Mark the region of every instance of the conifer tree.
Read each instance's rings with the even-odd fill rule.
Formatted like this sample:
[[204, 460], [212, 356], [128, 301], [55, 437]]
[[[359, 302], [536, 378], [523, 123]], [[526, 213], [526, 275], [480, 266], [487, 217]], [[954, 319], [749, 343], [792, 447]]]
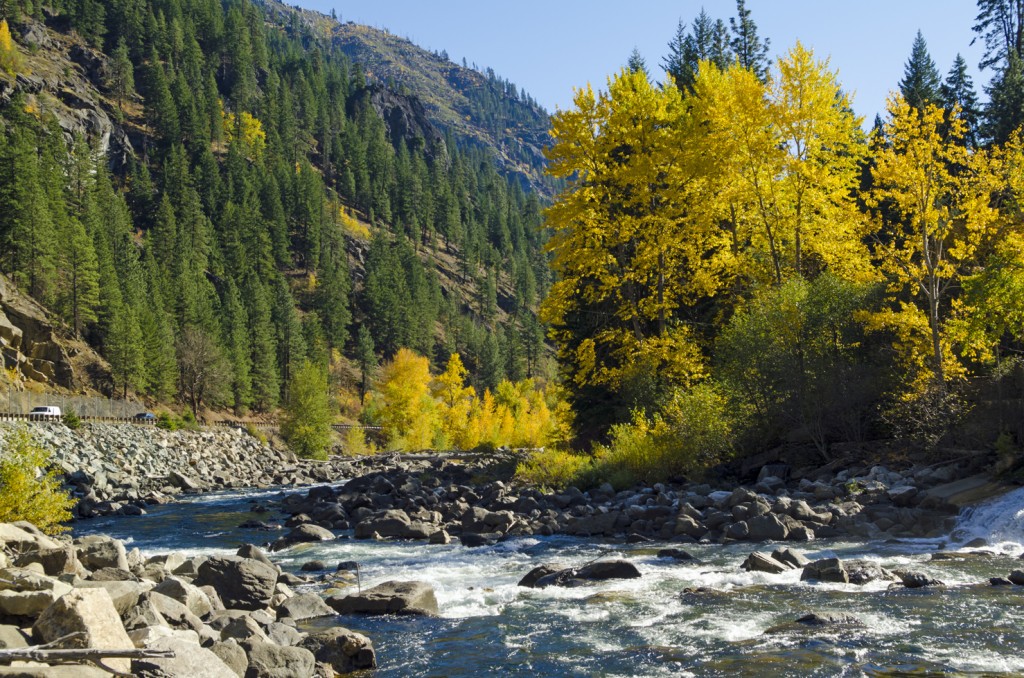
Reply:
[[119, 41], [117, 47], [111, 57], [108, 75], [108, 85], [113, 92], [117, 100], [119, 108], [123, 110], [124, 101], [132, 95], [135, 89], [134, 70], [125, 38], [123, 36]]
[[145, 357], [143, 347], [143, 338], [136, 313], [130, 305], [123, 303], [114, 310], [110, 329], [105, 346], [105, 353], [110, 361], [115, 387], [121, 391], [122, 398], [126, 399], [129, 390], [142, 390], [145, 386]]
[[57, 309], [70, 324], [76, 338], [80, 338], [84, 324], [97, 320], [96, 308], [100, 301], [99, 284], [99, 265], [92, 241], [82, 223], [75, 217], [67, 219], [61, 238], [61, 246], [57, 252], [58, 258]]
[[965, 131], [963, 141], [971, 146], [976, 146], [978, 142], [979, 106], [971, 77], [967, 70], [967, 63], [961, 55], [957, 54], [954, 63], [941, 87], [942, 102], [948, 114], [952, 116], [954, 109], [964, 125]]
[[730, 44], [730, 48], [741, 67], [751, 70], [760, 80], [765, 81], [768, 74], [768, 52], [770, 44], [769, 38], [762, 41], [758, 34], [756, 24], [751, 17], [751, 11], [745, 7], [745, 0], [737, 0], [737, 16], [729, 20], [732, 37]]
[[357, 335], [356, 358], [360, 372], [360, 401], [364, 399], [368, 390], [369, 382], [373, 372], [377, 366], [377, 360], [374, 343], [373, 339], [368, 328], [364, 325], [360, 325]]
[[911, 54], [905, 66], [904, 75], [899, 84], [900, 90], [905, 101], [912, 107], [922, 111], [928, 105], [940, 104], [942, 100], [941, 79], [935, 64], [928, 51], [927, 44], [919, 29], [913, 43]]

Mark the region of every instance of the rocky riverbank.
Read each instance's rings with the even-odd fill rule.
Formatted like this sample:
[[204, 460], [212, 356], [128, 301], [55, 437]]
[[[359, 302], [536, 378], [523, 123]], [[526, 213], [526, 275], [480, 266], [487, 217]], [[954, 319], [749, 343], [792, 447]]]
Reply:
[[[137, 549], [127, 550], [121, 541], [102, 536], [86, 536], [74, 540], [44, 536], [29, 523], [0, 524], [0, 656], [4, 664], [21, 649], [46, 645], [43, 652], [30, 657], [37, 660], [0, 667], [0, 676], [107, 676], [108, 672], [87, 664], [86, 658], [97, 659], [114, 670], [139, 677], [212, 678], [268, 678], [276, 676], [328, 676], [376, 667], [374, 648], [367, 637], [342, 627], [323, 627], [310, 634], [297, 629], [299, 621], [336, 614], [317, 593], [296, 593], [291, 585], [304, 583], [303, 579], [284, 573], [257, 548], [243, 545], [235, 556], [189, 558], [175, 553], [144, 558]], [[71, 662], [52, 668], [62, 653]]]
[[167, 431], [151, 426], [89, 423], [74, 431], [62, 424], [33, 422], [28, 424], [0, 424], [0, 440], [15, 426], [27, 426], [36, 440], [51, 451], [53, 463], [63, 471], [68, 485], [78, 500], [76, 516], [86, 518], [109, 514], [138, 515], [149, 505], [165, 503], [178, 494], [241, 488], [263, 488], [280, 485], [298, 486], [334, 481], [346, 472], [344, 459], [332, 464], [298, 459], [289, 451], [273, 447], [240, 429], [192, 431]]
[[[975, 471], [970, 462], [914, 467], [897, 472], [882, 466], [855, 466], [834, 474], [824, 471], [792, 478], [790, 469], [781, 463], [762, 466], [755, 482], [744, 484], [724, 480], [714, 484], [657, 485], [616, 492], [609, 484], [585, 492], [572, 487], [562, 492], [546, 492], [516, 483], [511, 474], [516, 458], [499, 454], [472, 462], [447, 458], [396, 459], [337, 488], [317, 486], [304, 495], [290, 495], [278, 507], [287, 515], [286, 528], [310, 524], [333, 530], [351, 530], [356, 539], [419, 539], [442, 544], [457, 536], [467, 546], [487, 545], [510, 536], [563, 534], [641, 541], [654, 540], [687, 543], [724, 543], [736, 541], [809, 541], [816, 538], [846, 537], [868, 539], [946, 535], [952, 527], [958, 508], [941, 489]], [[282, 548], [301, 536], [287, 534], [275, 543]], [[253, 527], [274, 527], [269, 523], [255, 523]]]

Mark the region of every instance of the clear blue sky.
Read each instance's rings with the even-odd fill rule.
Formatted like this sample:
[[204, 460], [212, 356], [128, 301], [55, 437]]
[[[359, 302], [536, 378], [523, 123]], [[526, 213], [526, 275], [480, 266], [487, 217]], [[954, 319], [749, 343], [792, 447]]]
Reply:
[[[661, 61], [680, 18], [689, 23], [703, 6], [712, 17], [727, 19], [735, 13], [735, 0], [635, 0], [626, 3], [607, 0], [523, 0], [508, 2], [476, 0], [298, 0], [303, 6], [328, 13], [334, 7], [340, 18], [387, 29], [430, 50], [446, 50], [451, 59], [490, 68], [524, 89], [550, 110], [571, 106], [572, 89], [589, 83], [603, 89], [608, 75], [623, 66], [635, 45], [653, 72], [661, 76]], [[787, 50], [798, 39], [820, 56], [829, 56], [846, 90], [854, 94], [854, 109], [870, 124], [876, 112], [884, 112], [886, 94], [897, 87], [917, 29], [921, 29], [940, 72], [944, 78], [959, 51], [970, 65], [979, 96], [992, 73], [977, 73], [982, 44], [971, 45], [976, 5], [970, 0], [750, 0], [746, 2], [762, 36], [770, 38], [773, 57]]]

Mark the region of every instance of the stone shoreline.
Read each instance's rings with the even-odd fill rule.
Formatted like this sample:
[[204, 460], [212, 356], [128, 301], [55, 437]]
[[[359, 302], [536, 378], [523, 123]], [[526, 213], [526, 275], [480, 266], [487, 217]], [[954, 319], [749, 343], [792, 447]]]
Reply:
[[[127, 550], [120, 540], [94, 535], [75, 539], [47, 537], [29, 523], [0, 524], [0, 648], [10, 651], [47, 644], [48, 650], [82, 648], [100, 651], [152, 650], [173, 656], [102, 659], [110, 668], [141, 678], [270, 678], [274, 676], [332, 676], [376, 667], [376, 657], [369, 638], [338, 625], [308, 634], [296, 628], [299, 621], [337, 614], [317, 593], [296, 593], [291, 587], [306, 581], [282, 571], [254, 546], [241, 546], [237, 555], [188, 558], [176, 553], [143, 558], [137, 549]], [[108, 676], [108, 672], [80, 662], [55, 666], [35, 661], [18, 661], [0, 668], [0, 676]]]
[[[350, 530], [356, 539], [416, 539], [445, 544], [455, 536], [468, 546], [484, 545], [515, 536], [564, 534], [626, 540], [633, 542], [727, 543], [737, 541], [808, 541], [818, 538], [848, 537], [862, 539], [945, 536], [952, 529], [958, 508], [940, 490], [973, 471], [970, 463], [892, 471], [882, 466], [854, 467], [837, 473], [791, 479], [786, 465], [764, 465], [754, 483], [720, 482], [716, 484], [661, 484], [616, 492], [609, 484], [585, 492], [573, 487], [561, 492], [545, 492], [516, 483], [508, 469], [514, 469], [516, 456], [500, 453], [471, 462], [437, 457], [422, 459], [395, 458], [337, 488], [316, 487], [303, 494], [292, 494], [273, 506], [289, 516], [285, 528], [309, 524], [332, 530]], [[291, 538], [286, 534], [277, 544], [285, 547]], [[274, 528], [272, 523], [254, 523], [253, 527]]]

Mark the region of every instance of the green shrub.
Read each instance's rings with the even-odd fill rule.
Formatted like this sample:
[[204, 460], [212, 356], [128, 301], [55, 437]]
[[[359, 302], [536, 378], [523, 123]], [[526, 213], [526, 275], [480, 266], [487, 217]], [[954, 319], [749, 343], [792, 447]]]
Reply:
[[82, 424], [80, 417], [73, 411], [70, 410], [65, 412], [62, 418], [63, 423], [71, 430], [78, 430], [81, 428]]
[[247, 423], [245, 426], [245, 431], [252, 437], [264, 445], [268, 444], [268, 440], [265, 434], [252, 423]]
[[192, 431], [198, 431], [200, 427], [192, 411], [188, 409], [186, 409], [180, 420], [179, 428]]
[[677, 392], [661, 413], [648, 417], [639, 412], [634, 413], [633, 422], [612, 426], [609, 446], [597, 446], [595, 453], [595, 470], [598, 476], [620, 488], [635, 481], [656, 482], [682, 476], [699, 476], [707, 469], [727, 458], [732, 453], [734, 424], [728, 400], [713, 383], [706, 382], [685, 391]]
[[373, 455], [378, 451], [375, 445], [367, 441], [365, 431], [360, 428], [353, 427], [346, 430], [342, 447], [346, 455], [355, 456]]
[[29, 521], [48, 534], [57, 534], [69, 529], [61, 524], [72, 519], [71, 511], [75, 502], [61, 486], [61, 481], [56, 470], [49, 467], [50, 453], [43, 447], [24, 429], [17, 429], [7, 437], [0, 452], [0, 522]]
[[328, 388], [326, 372], [316, 365], [305, 360], [296, 371], [289, 385], [289, 399], [281, 422], [281, 433], [292, 450], [301, 457], [325, 460], [332, 436], [331, 425], [333, 414]]
[[573, 485], [591, 484], [585, 481], [592, 466], [592, 462], [589, 456], [555, 449], [542, 449], [530, 453], [527, 459], [519, 463], [516, 469], [516, 477], [525, 482], [539, 487], [557, 490]]
[[157, 417], [156, 427], [170, 431], [178, 430], [178, 422], [168, 412], [161, 412]]

